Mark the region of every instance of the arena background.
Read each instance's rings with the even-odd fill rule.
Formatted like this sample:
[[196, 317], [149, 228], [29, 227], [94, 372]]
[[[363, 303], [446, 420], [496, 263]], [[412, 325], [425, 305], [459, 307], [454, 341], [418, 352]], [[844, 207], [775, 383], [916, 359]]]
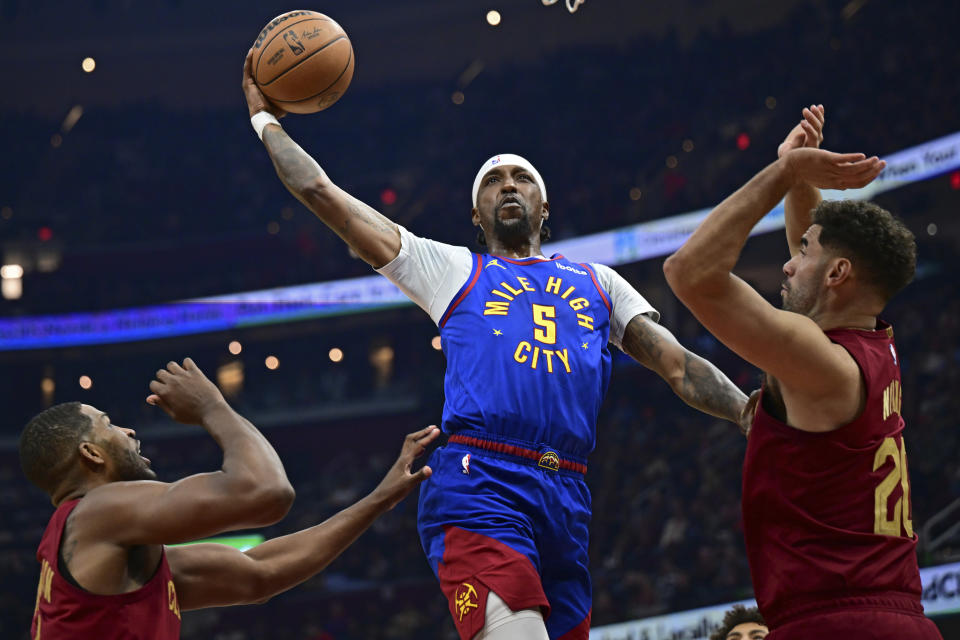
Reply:
[[[264, 22], [287, 9], [310, 8], [332, 15], [350, 34], [358, 59], [353, 86], [339, 103], [323, 114], [287, 117], [283, 124], [340, 185], [422, 236], [474, 247], [468, 188], [479, 163], [495, 152], [521, 153], [535, 162], [549, 187], [554, 239], [562, 241], [711, 207], [775, 157], [777, 145], [812, 101], [827, 105], [826, 148], [885, 155], [960, 131], [960, 52], [955, 2], [900, 3], [872, 0], [664, 1], [588, 0], [575, 14], [532, 0], [484, 3], [472, 0], [340, 1], [305, 7], [276, 3], [101, 0], [43, 3], [1, 0], [0, 59], [4, 72], [0, 103], [0, 246], [4, 265], [22, 266], [6, 272], [0, 318], [9, 328], [33, 316], [128, 309], [187, 299], [370, 275], [370, 271], [284, 190], [250, 127], [240, 88], [242, 57]], [[225, 387], [235, 407], [261, 426], [280, 452], [299, 495], [287, 519], [261, 533], [270, 538], [320, 521], [373, 488], [398, 450], [402, 434], [440, 419], [444, 357], [430, 344], [437, 331], [418, 308], [401, 307], [119, 344], [4, 349], [0, 359], [0, 638], [26, 638], [36, 590], [35, 549], [52, 508], [22, 477], [15, 453], [18, 431], [32, 415], [55, 401], [82, 400], [106, 410], [117, 423], [138, 428], [145, 452], [164, 481], [219, 465], [218, 449], [201, 430], [172, 425], [143, 401], [151, 374], [165, 361], [190, 355]], [[706, 419], [675, 399], [658, 378], [620, 354], [603, 411], [588, 479], [593, 493], [592, 562], [595, 627], [751, 597], [739, 522], [739, 471], [745, 443], [730, 424]], [[922, 567], [958, 560], [960, 365], [960, 301], [957, 290], [960, 178], [955, 147], [935, 176], [883, 193], [875, 201], [903, 216], [920, 243], [918, 279], [888, 308], [902, 358], [915, 525], [921, 538]], [[185, 614], [183, 638], [452, 638], [454, 627], [417, 542], [413, 497], [385, 516], [321, 576], [263, 605]], [[617, 266], [663, 313], [663, 321], [687, 346], [717, 362], [745, 391], [758, 386], [757, 372], [715, 342], [672, 297], [656, 257]], [[737, 271], [774, 300], [787, 250], [780, 232], [753, 238]], [[928, 596], [957, 598], [955, 573]], [[936, 617], [946, 638], [960, 637], [956, 617]], [[485, 18], [495, 8], [502, 18], [495, 28]], [[91, 74], [80, 68], [85, 57], [96, 60]]]

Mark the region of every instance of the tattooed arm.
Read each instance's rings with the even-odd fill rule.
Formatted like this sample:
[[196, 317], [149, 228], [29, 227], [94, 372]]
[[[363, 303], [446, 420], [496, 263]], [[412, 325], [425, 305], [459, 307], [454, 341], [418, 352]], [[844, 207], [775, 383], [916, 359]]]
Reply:
[[[398, 226], [374, 209], [344, 191], [332, 182], [316, 161], [308, 154], [278, 125], [267, 124], [263, 131], [262, 138], [279, 177], [288, 190], [349, 245], [362, 259], [375, 268], [383, 267], [399, 254], [401, 244]], [[244, 68], [243, 87], [250, 115], [266, 110], [281, 117], [284, 113], [265, 98], [253, 80], [251, 69], [251, 53], [248, 53]]]
[[742, 420], [742, 413], [748, 397], [711, 363], [684, 348], [667, 329], [641, 314], [634, 317], [627, 326], [622, 339], [622, 349], [641, 364], [659, 374], [680, 398], [689, 405], [705, 413], [737, 423]]

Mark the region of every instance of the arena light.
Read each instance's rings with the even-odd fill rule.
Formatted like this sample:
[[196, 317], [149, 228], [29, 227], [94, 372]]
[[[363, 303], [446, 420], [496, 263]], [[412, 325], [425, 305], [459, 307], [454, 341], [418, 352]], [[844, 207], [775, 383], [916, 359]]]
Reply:
[[335, 347], [329, 350], [328, 356], [333, 363], [338, 363], [342, 361], [344, 357], [344, 352], [340, 349]]
[[78, 381], [79, 385], [82, 389], [87, 390], [91, 389], [93, 384], [90, 376], [85, 375], [81, 375]]
[[441, 336], [437, 335], [439, 336], [434, 336], [431, 340], [431, 345], [434, 350], [440, 351], [442, 348], [442, 343]]
[[238, 341], [234, 340], [229, 343], [228, 348], [229, 352], [233, 355], [239, 355], [242, 351], [242, 344]]
[[394, 189], [388, 187], [388, 188], [383, 189], [380, 195], [381, 202], [385, 205], [389, 206], [395, 204], [398, 198], [397, 193]]
[[951, 173], [949, 179], [951, 188], [955, 190], [960, 190], [960, 171], [955, 171]]
[[498, 11], [494, 10], [489, 10], [486, 16], [487, 23], [491, 26], [498, 26], [501, 22], [502, 17]]
[[96, 67], [96, 63], [93, 57], [87, 57], [83, 59], [81, 66], [84, 72], [89, 73], [93, 72]]
[[280, 364], [279, 360], [275, 355], [271, 355], [265, 358], [265, 364], [266, 368], [272, 371], [278, 369]]
[[23, 277], [24, 271], [22, 266], [18, 264], [7, 264], [0, 267], [0, 276], [4, 279], [19, 279]]
[[739, 150], [743, 151], [750, 147], [750, 136], [746, 133], [740, 133], [736, 139], [736, 145]]

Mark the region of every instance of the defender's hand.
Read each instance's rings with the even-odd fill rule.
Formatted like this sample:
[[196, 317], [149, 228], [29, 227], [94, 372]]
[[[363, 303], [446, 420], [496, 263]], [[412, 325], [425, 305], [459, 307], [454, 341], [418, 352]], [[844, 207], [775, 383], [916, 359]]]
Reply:
[[411, 473], [411, 467], [414, 459], [421, 455], [426, 449], [440, 434], [440, 429], [432, 425], [424, 429], [407, 435], [401, 451], [400, 456], [373, 493], [388, 504], [387, 508], [391, 509], [410, 493], [417, 486], [432, 474], [432, 469], [426, 465], [415, 473]]
[[218, 388], [210, 381], [190, 358], [185, 358], [182, 366], [173, 361], [169, 362], [165, 368], [157, 371], [155, 379], [148, 386], [153, 393], [146, 398], [147, 403], [160, 407], [173, 419], [185, 424], [201, 424], [208, 413], [227, 404]]
[[825, 121], [825, 114], [823, 105], [813, 105], [802, 110], [802, 118], [799, 124], [793, 128], [778, 148], [778, 158], [783, 156], [791, 150], [805, 147], [818, 148], [823, 140], [823, 129]]
[[253, 47], [248, 52], [244, 64], [242, 86], [248, 107], [250, 117], [261, 111], [266, 111], [281, 119], [286, 113], [283, 109], [273, 104], [261, 91], [254, 80], [252, 70]]
[[860, 188], [871, 182], [885, 168], [886, 163], [875, 156], [867, 159], [863, 153], [841, 154], [824, 150], [804, 147], [787, 152], [779, 162], [784, 163], [794, 183], [805, 182], [820, 189], [837, 189]]
[[749, 438], [761, 392], [761, 389], [756, 389], [750, 395], [747, 401], [742, 409], [738, 420], [738, 424], [741, 432], [746, 438]]

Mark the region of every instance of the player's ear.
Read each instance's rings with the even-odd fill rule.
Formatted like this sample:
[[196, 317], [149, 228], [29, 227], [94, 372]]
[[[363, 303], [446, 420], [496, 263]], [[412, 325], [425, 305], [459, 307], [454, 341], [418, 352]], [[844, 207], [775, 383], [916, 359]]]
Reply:
[[480, 224], [480, 215], [478, 207], [474, 207], [471, 212], [472, 225], [479, 226]]
[[106, 463], [106, 457], [104, 452], [101, 447], [91, 442], [85, 441], [78, 444], [78, 449], [82, 462], [86, 465], [92, 467], [103, 467]]
[[541, 216], [543, 220], [547, 220], [549, 217], [549, 203], [546, 201], [542, 201], [542, 211]]
[[849, 259], [843, 257], [839, 257], [833, 259], [829, 268], [826, 274], [826, 284], [829, 286], [836, 286], [848, 280], [852, 274], [852, 264]]

